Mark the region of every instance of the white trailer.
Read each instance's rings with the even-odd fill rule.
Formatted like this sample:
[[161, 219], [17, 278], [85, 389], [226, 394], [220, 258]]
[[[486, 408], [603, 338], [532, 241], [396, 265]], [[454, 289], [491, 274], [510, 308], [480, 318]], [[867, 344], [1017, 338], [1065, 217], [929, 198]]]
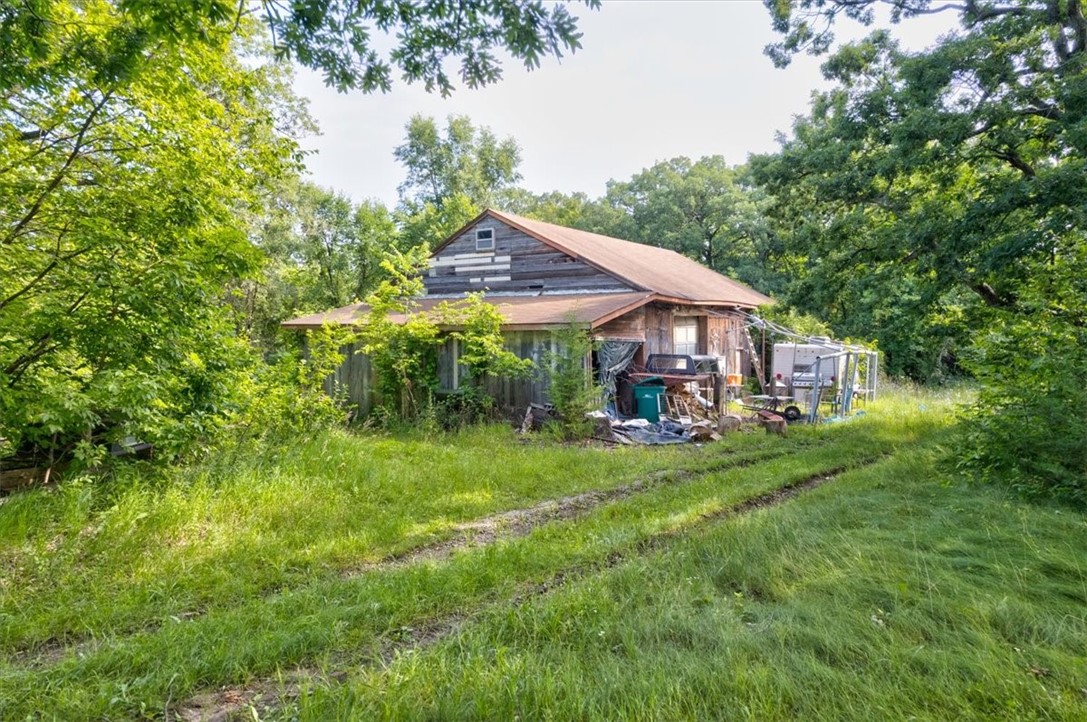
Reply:
[[778, 343], [773, 346], [772, 379], [773, 395], [792, 396], [798, 404], [809, 405], [813, 421], [819, 401], [832, 400], [832, 408], [838, 408], [844, 413], [849, 413], [856, 398], [874, 399], [878, 366], [878, 354], [868, 349], [836, 342], [825, 338], [811, 338], [806, 342]]

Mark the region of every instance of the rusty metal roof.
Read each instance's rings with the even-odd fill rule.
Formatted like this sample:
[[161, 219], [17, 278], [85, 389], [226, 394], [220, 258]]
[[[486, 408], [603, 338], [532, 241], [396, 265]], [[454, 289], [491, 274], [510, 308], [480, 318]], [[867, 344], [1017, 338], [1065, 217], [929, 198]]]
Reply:
[[773, 302], [771, 298], [742, 283], [729, 278], [673, 251], [543, 222], [489, 209], [481, 215], [488, 215], [630, 284], [636, 288], [656, 293], [664, 299], [705, 304], [731, 305], [752, 308]]
[[[630, 292], [603, 294], [565, 294], [559, 295], [488, 297], [487, 301], [496, 306], [504, 318], [503, 327], [512, 330], [524, 330], [558, 328], [571, 322], [584, 327], [593, 328], [614, 318], [637, 308], [654, 299], [655, 295], [649, 292]], [[301, 329], [318, 328], [326, 323], [348, 325], [365, 323], [369, 308], [366, 304], [355, 304], [325, 312], [294, 319], [283, 323], [283, 327]], [[455, 303], [457, 299], [422, 297], [417, 302], [416, 311], [429, 312], [443, 302]], [[391, 314], [390, 319], [398, 323], [404, 320], [403, 314]]]
[[[557, 328], [571, 321], [592, 328], [654, 300], [670, 302], [752, 308], [773, 302], [771, 298], [673, 251], [543, 222], [489, 209], [464, 227], [469, 227], [488, 215], [519, 230], [556, 249], [596, 267], [639, 290], [625, 293], [550, 294], [532, 296], [488, 296], [487, 301], [497, 306], [505, 318], [504, 327], [510, 329]], [[298, 329], [317, 328], [326, 323], [349, 325], [364, 323], [369, 310], [367, 304], [356, 304], [286, 321], [281, 326]], [[424, 297], [417, 301], [417, 310], [428, 312], [440, 303], [456, 299]], [[462, 229], [441, 245], [446, 244], [461, 233]], [[403, 321], [394, 314], [393, 320]]]

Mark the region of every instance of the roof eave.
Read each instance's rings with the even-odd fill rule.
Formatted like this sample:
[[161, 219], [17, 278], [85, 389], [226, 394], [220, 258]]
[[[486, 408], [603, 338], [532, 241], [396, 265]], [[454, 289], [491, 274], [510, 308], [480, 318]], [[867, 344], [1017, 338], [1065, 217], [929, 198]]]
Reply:
[[590, 328], [594, 329], [628, 313], [646, 305], [651, 302], [657, 299], [657, 294], [647, 293], [646, 296], [600, 317], [591, 322]]
[[734, 300], [696, 300], [679, 296], [671, 296], [663, 294], [657, 294], [656, 300], [663, 302], [683, 305], [704, 306], [726, 306], [738, 308], [755, 309], [760, 306], [774, 303], [773, 299], [768, 299], [764, 304], [754, 304], [742, 302]]

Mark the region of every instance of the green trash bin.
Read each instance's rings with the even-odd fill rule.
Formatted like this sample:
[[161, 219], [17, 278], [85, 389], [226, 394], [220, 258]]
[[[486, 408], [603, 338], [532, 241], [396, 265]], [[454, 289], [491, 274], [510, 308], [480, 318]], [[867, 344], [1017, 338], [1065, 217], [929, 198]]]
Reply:
[[637, 416], [654, 424], [660, 421], [661, 401], [665, 393], [665, 386], [655, 383], [641, 383], [633, 387], [636, 404]]

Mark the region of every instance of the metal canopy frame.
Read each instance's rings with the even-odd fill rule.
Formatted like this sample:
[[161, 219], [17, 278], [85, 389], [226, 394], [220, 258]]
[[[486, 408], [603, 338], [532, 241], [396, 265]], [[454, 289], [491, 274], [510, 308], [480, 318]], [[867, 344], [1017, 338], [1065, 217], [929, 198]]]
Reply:
[[[823, 400], [825, 388], [821, 373], [824, 364], [835, 363], [844, 357], [845, 365], [838, 401], [840, 416], [852, 413], [853, 405], [858, 393], [862, 393], [865, 400], [873, 400], [877, 397], [878, 385], [879, 352], [858, 344], [849, 344], [826, 338], [801, 334], [781, 325], [750, 313], [744, 313], [746, 324], [745, 332], [750, 342], [750, 328], [757, 328], [799, 343], [830, 346], [841, 350], [817, 356], [814, 365], [814, 375], [808, 413], [809, 422], [814, 423], [819, 417], [818, 409]], [[856, 383], [863, 368], [864, 384], [859, 390]], [[793, 384], [794, 369], [789, 379], [791, 388]], [[765, 382], [760, 377], [760, 385]]]

